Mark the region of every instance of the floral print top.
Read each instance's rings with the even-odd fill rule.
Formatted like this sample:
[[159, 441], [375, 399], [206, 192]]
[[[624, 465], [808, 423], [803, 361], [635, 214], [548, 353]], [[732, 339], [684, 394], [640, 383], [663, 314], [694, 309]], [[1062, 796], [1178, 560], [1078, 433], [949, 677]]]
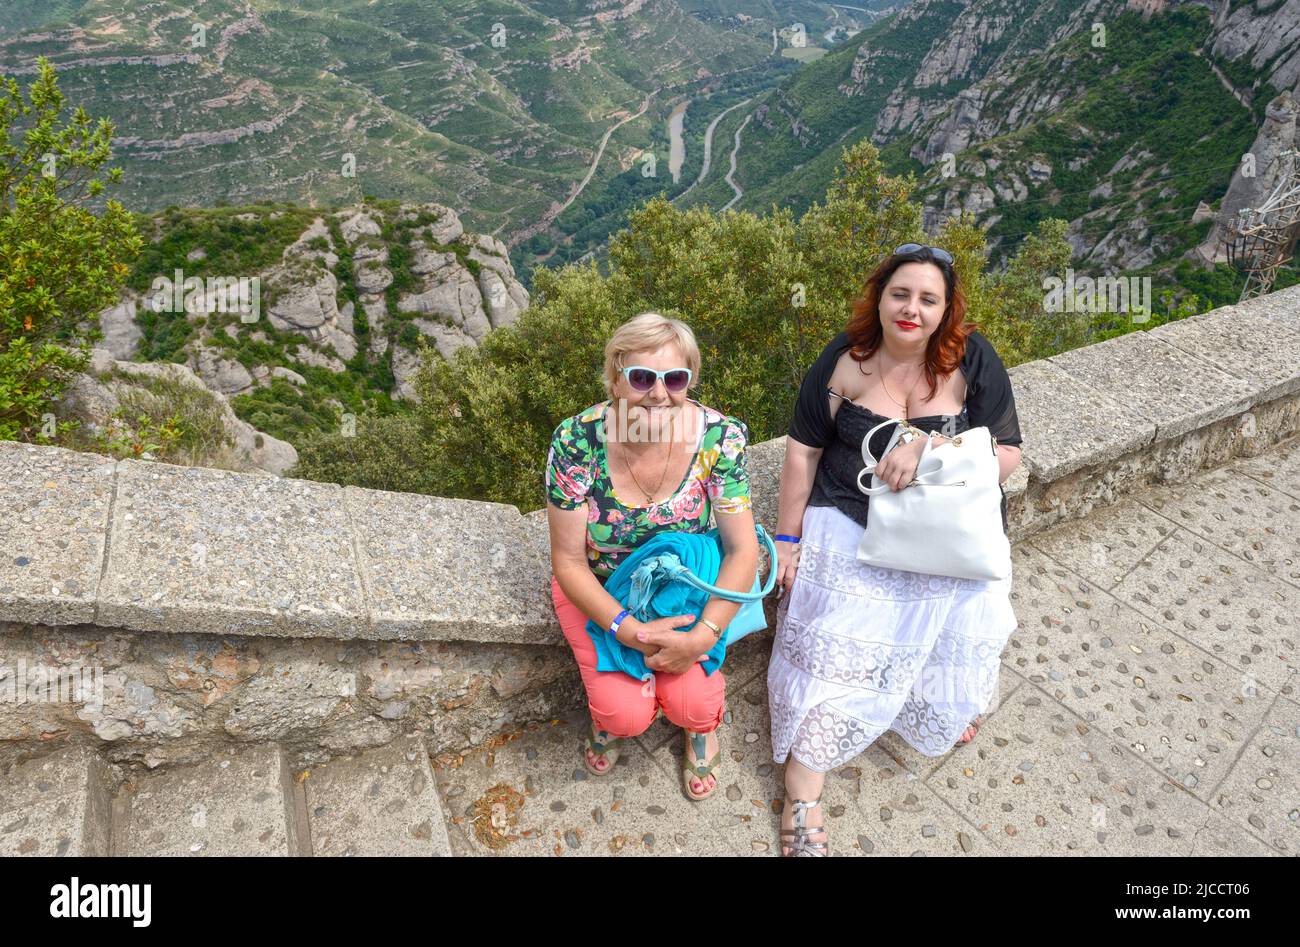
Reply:
[[598, 578], [607, 578], [637, 545], [659, 531], [674, 530], [701, 533], [709, 531], [710, 509], [726, 514], [752, 509], [745, 455], [748, 431], [744, 423], [690, 399], [702, 412], [701, 434], [692, 466], [672, 497], [647, 507], [627, 507], [613, 491], [604, 439], [604, 414], [612, 401], [605, 400], [559, 423], [549, 450], [546, 473], [547, 500], [561, 509], [576, 509], [584, 503], [588, 504], [587, 552], [589, 564]]

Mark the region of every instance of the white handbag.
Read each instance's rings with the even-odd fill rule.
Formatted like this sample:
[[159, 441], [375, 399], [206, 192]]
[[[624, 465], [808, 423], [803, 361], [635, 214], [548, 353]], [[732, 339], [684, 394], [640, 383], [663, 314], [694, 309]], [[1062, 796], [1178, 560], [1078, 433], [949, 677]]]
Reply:
[[[884, 453], [893, 448], [907, 421], [895, 417], [876, 426], [862, 439], [862, 455], [867, 466], [858, 476], [858, 487], [870, 497], [866, 526], [856, 557], [874, 565], [907, 571], [987, 581], [1002, 580], [1011, 574], [1010, 542], [1003, 528], [996, 442], [987, 427], [972, 428], [935, 447], [928, 437], [911, 484], [895, 492], [873, 474], [878, 462], [868, 446], [873, 434], [890, 423], [900, 423]], [[863, 475], [871, 475], [872, 487], [863, 486]]]

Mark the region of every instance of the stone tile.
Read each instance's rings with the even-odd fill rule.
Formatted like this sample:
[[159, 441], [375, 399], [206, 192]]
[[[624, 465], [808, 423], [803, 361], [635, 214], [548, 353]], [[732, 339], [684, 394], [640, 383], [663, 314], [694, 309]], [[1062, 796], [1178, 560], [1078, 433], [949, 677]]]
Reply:
[[1248, 383], [1253, 390], [1255, 403], [1264, 403], [1300, 391], [1300, 329], [1289, 330], [1251, 307], [1243, 305], [1224, 307], [1166, 324], [1150, 330], [1150, 335], [1177, 347], [1188, 354], [1202, 359]]
[[1020, 505], [1028, 488], [1030, 478], [1028, 465], [1022, 460], [1002, 485], [1004, 495], [1008, 502], [1008, 517], [1010, 522], [1012, 541], [1016, 541], [1016, 534], [1019, 524], [1012, 517], [1013, 511]]
[[204, 763], [146, 776], [138, 783], [130, 797], [124, 854], [132, 856], [165, 856], [292, 855], [297, 853], [296, 825], [291, 815], [292, 780], [278, 746], [267, 744], [248, 748], [220, 750]]
[[[1075, 611], [1087, 607], [1086, 594], [1092, 591], [1092, 586], [1077, 575], [1073, 587], [1076, 594], [1072, 602], [1069, 597], [1053, 603], [1052, 610], [1045, 611], [1039, 600], [1039, 593], [1055, 584], [1058, 577], [1049, 574], [1049, 570], [1057, 565], [1033, 546], [1023, 543], [1011, 547], [1011, 610], [1015, 611], [1018, 631], [1024, 631], [1033, 623], [1048, 628], [1054, 623], [1068, 622]], [[1004, 661], [1008, 657], [1009, 651], [1004, 648]]]
[[51, 857], [106, 856], [110, 854], [106, 846], [108, 831], [103, 831], [105, 845], [95, 844], [98, 840], [88, 837], [86, 813], [83, 798], [75, 793], [52, 793], [41, 797], [21, 808], [0, 810], [0, 857], [28, 856]]
[[[1017, 414], [1026, 446], [1023, 463], [1040, 481], [1051, 482], [1105, 458], [1122, 456], [1152, 441], [1157, 426], [1139, 412], [1126, 407], [1049, 360], [1038, 360], [1016, 366], [1008, 371], [1015, 395]], [[1079, 437], [1079, 431], [1088, 430], [1088, 437]]]
[[539, 728], [498, 749], [471, 753], [459, 767], [436, 765], [433, 773], [449, 819], [448, 831], [454, 853], [464, 855], [620, 855], [735, 854], [685, 797], [678, 782], [670, 780], [635, 741], [629, 741], [611, 773], [593, 777], [583, 766], [582, 756], [587, 718], [577, 717]]
[[[999, 855], [999, 845], [956, 813], [948, 802], [913, 773], [900, 767], [885, 751], [878, 741], [853, 762], [860, 763], [861, 776], [846, 785], [850, 789], [856, 781], [855, 805], [865, 818], [867, 825], [855, 822], [853, 829], [857, 835], [852, 844], [853, 853], [889, 855]], [[853, 776], [851, 764], [834, 772], [833, 778]]]
[[1280, 854], [1294, 855], [1300, 852], [1300, 707], [1283, 697], [1276, 702], [1228, 775], [1213, 794], [1211, 805], [1263, 841]]
[[1227, 469], [1218, 469], [1187, 484], [1159, 488], [1138, 496], [1139, 502], [1175, 523], [1300, 588], [1300, 500]]
[[446, 820], [434, 786], [428, 755], [419, 737], [407, 737], [354, 757], [341, 757], [310, 769], [301, 784], [304, 790], [313, 854], [317, 856], [430, 856], [451, 854], [446, 828]]
[[1223, 856], [1241, 854], [1252, 856], [1264, 856], [1273, 854], [1264, 844], [1218, 812], [1211, 811], [1211, 816], [1200, 828], [1190, 843], [1189, 856]]
[[119, 466], [107, 571], [100, 593], [99, 624], [147, 631], [353, 638], [366, 636], [366, 610], [341, 488], [336, 485], [273, 477], [253, 477], [219, 470], [123, 460]]
[[1239, 693], [1256, 681], [1287, 694], [1287, 683], [1297, 666], [1297, 642], [1300, 638], [1300, 590], [1225, 552], [1200, 537], [1179, 529], [1137, 566], [1112, 594], [1144, 615], [1227, 663], [1235, 674], [1219, 688]]
[[1070, 521], [1048, 531], [1034, 535], [1029, 542], [1054, 560], [1105, 589], [1113, 588], [1132, 568], [1177, 527], [1130, 497], [1110, 506], [1097, 507], [1084, 519]]
[[[551, 595], [549, 533], [545, 519], [526, 519], [511, 505], [372, 490], [349, 487], [343, 490], [344, 505], [355, 527], [357, 551], [369, 598], [371, 635], [378, 638], [463, 640], [564, 645]], [[463, 524], [474, 523], [474, 529], [467, 533]]]
[[926, 784], [978, 827], [980, 833], [1000, 850], [1025, 855], [1254, 855], [1268, 852], [1263, 844], [1131, 754], [1120, 741], [1087, 724], [1032, 685], [1019, 688], [977, 737], [975, 754], [960, 758], [954, 753]]
[[774, 638], [773, 628], [752, 633], [734, 645], [729, 646], [727, 657], [722, 669], [728, 676], [728, 689], [740, 690], [757, 678], [761, 677], [765, 680]]
[[[771, 650], [772, 634], [771, 630], [752, 633], [730, 648], [721, 670], [726, 677], [726, 687], [729, 715], [731, 701], [751, 682], [759, 678], [765, 680]], [[652, 753], [670, 740], [676, 739], [684, 742], [681, 728], [671, 722], [660, 710], [649, 728], [636, 738], [647, 752]]]
[[[763, 526], [771, 536], [778, 532], [777, 525], [780, 474], [783, 467], [786, 447], [786, 435], [747, 445], [745, 453], [751, 485], [751, 497], [755, 521]], [[764, 568], [766, 553], [760, 550], [760, 574], [765, 574]]]
[[[683, 739], [681, 728], [669, 721], [660, 708], [649, 727], [635, 739], [647, 753], [652, 753], [672, 739]], [[730, 703], [733, 689], [729, 678], [727, 699]], [[724, 724], [730, 711], [724, 711]]]
[[0, 778], [0, 858], [20, 855], [49, 856], [109, 856], [112, 796], [117, 779], [111, 768], [95, 752], [84, 747], [70, 747], [16, 765]]
[[[832, 855], [993, 854], [995, 850], [915, 777], [875, 744], [827, 776], [822, 798]], [[719, 771], [721, 784], [711, 797], [693, 804], [736, 851], [779, 857], [780, 808], [784, 799], [784, 765], [773, 762], [766, 677], [752, 681], [731, 705], [732, 719], [719, 736], [724, 759]], [[684, 742], [673, 739], [654, 753], [654, 760], [680, 785]]]
[[1018, 573], [1030, 573], [1016, 604], [1021, 624], [1010, 640], [1006, 659], [1009, 666], [1088, 723], [1207, 803], [1267, 711], [1276, 694], [1260, 687], [1244, 695], [1236, 685], [1236, 670], [1043, 556], [1035, 565]]
[[93, 622], [103, 560], [116, 463], [106, 456], [0, 441], [0, 605], [6, 620], [52, 625]]
[[1050, 357], [1049, 361], [1156, 426], [1156, 441], [1176, 438], [1221, 419], [1242, 413], [1254, 403], [1254, 393], [1250, 384], [1141, 330]]
[[1277, 445], [1266, 453], [1255, 457], [1238, 459], [1224, 469], [1238, 472], [1253, 478], [1278, 491], [1294, 498], [1300, 498], [1300, 438], [1295, 438], [1283, 444]]

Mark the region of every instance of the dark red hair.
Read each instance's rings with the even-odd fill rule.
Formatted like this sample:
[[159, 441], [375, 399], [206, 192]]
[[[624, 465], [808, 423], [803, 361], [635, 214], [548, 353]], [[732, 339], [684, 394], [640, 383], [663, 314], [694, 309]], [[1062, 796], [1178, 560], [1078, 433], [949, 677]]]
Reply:
[[862, 291], [852, 304], [852, 315], [846, 328], [850, 346], [850, 356], [859, 363], [866, 361], [878, 350], [884, 338], [879, 315], [879, 301], [890, 280], [899, 267], [910, 262], [931, 263], [940, 269], [945, 282], [947, 302], [942, 322], [928, 340], [925, 358], [925, 375], [930, 388], [927, 400], [935, 396], [939, 376], [947, 376], [958, 367], [965, 353], [966, 338], [976, 326], [965, 322], [967, 303], [955, 271], [951, 265], [937, 259], [929, 249], [924, 248], [892, 254], [884, 259], [868, 278]]

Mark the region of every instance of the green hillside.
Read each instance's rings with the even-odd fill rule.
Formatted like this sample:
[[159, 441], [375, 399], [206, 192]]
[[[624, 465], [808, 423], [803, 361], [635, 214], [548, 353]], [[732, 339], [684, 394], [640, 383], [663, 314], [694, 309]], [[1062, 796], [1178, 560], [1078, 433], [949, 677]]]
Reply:
[[[755, 100], [745, 111], [755, 113], [743, 132], [736, 179], [745, 193], [737, 206], [758, 211], [774, 204], [802, 212], [826, 190], [842, 147], [867, 139], [879, 144], [886, 167], [894, 174], [915, 173], [934, 225], [946, 199], [956, 206], [981, 186], [996, 194], [995, 207], [979, 216], [991, 226], [992, 252], [1001, 259], [1045, 217], [1079, 220], [1076, 250], [1101, 243], [1117, 228], [1136, 220], [1155, 241], [1159, 258], [1174, 261], [1204, 237], [1210, 222], [1189, 222], [1200, 201], [1215, 208], [1241, 155], [1252, 145], [1265, 105], [1276, 93], [1248, 63], [1216, 59], [1207, 52], [1213, 37], [1210, 13], [1197, 5], [1175, 8], [1146, 20], [1129, 11], [1106, 17], [1107, 45], [1093, 47], [1091, 30], [1081, 29], [1044, 49], [1042, 45], [1076, 13], [1072, 3], [1023, 4], [1012, 0], [979, 0], [980, 17], [1026, 11], [1023, 19], [975, 49], [962, 74], [947, 82], [915, 87], [916, 71], [930, 49], [948, 39], [956, 17], [969, 5], [951, 0], [925, 0], [902, 15], [883, 20]], [[1015, 129], [957, 153], [953, 178], [916, 160], [961, 90], [971, 87], [1001, 56], [1004, 64], [983, 86], [982, 115], [1007, 115], [1026, 100], [1062, 104], [1026, 116]], [[879, 133], [878, 120], [903, 89], [937, 117], [917, 122], [903, 132]], [[691, 198], [716, 205], [732, 196], [719, 174]], [[1215, 74], [1215, 66], [1253, 96], [1253, 108], [1245, 108]], [[1034, 161], [1051, 167], [1043, 181], [1025, 172]], [[727, 117], [731, 133], [743, 119], [740, 114]], [[855, 81], [852, 72], [865, 58], [869, 65]]]
[[11, 0], [0, 6], [0, 73], [25, 76], [40, 54], [52, 59], [69, 99], [116, 123], [116, 159], [128, 171], [123, 201], [136, 210], [290, 199], [300, 203], [343, 204], [366, 196], [438, 202], [457, 209], [474, 229], [506, 238], [566, 198], [589, 169], [602, 132], [652, 97], [644, 120], [627, 125], [616, 146], [622, 150], [654, 147], [670, 93], [746, 71], [787, 68], [771, 56], [771, 29], [797, 13], [816, 31], [841, 18], [827, 3], [767, 3], [765, 16], [737, 17], [730, 2], [655, 0], [597, 4], [566, 0], [442, 0], [208, 0], [194, 7], [127, 0], [109, 6], [90, 0]]

